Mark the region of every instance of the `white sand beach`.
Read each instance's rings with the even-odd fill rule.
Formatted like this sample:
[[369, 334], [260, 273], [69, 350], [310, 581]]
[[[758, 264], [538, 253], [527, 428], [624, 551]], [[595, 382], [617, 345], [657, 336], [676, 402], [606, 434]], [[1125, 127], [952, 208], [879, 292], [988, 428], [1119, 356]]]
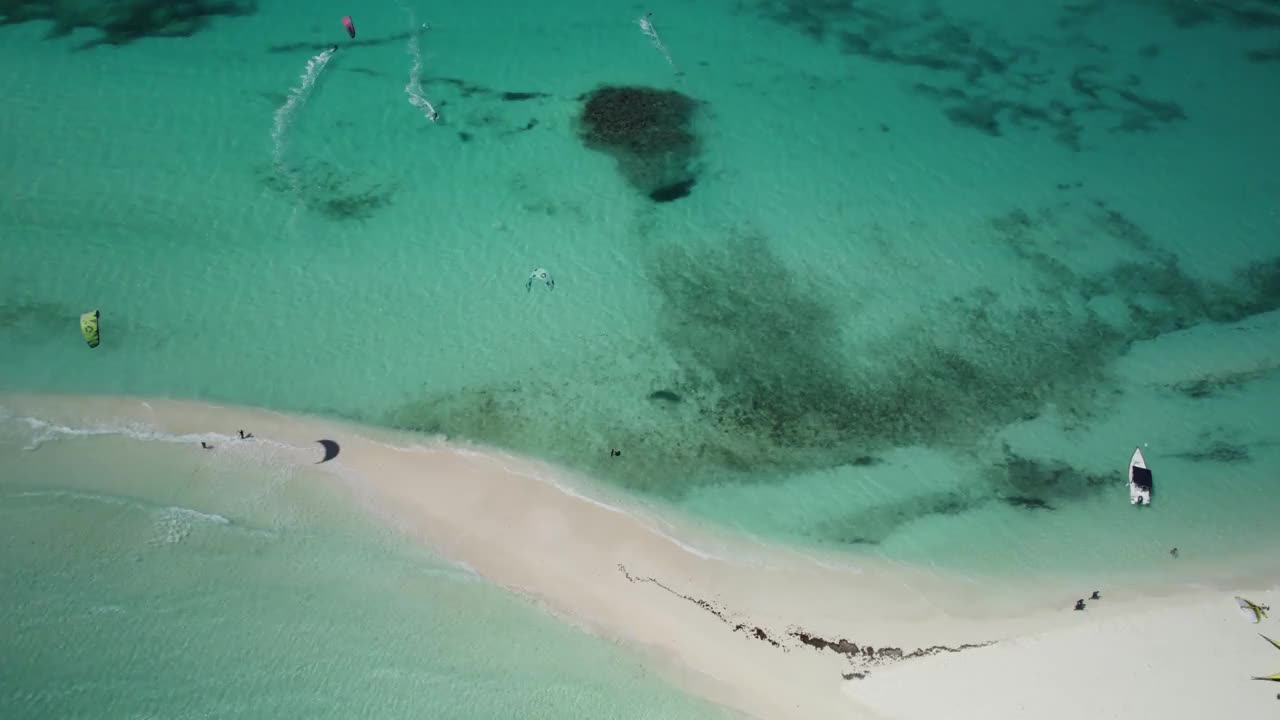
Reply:
[[[1271, 620], [1247, 624], [1232, 599], [1238, 593], [1264, 605], [1280, 597], [1272, 571], [1209, 582], [1121, 587], [1111, 580], [1084, 612], [1073, 612], [1070, 603], [1094, 589], [1070, 582], [1018, 585], [980, 581], [872, 560], [819, 557], [615, 508], [564, 489], [583, 482], [546, 464], [498, 452], [470, 450], [415, 436], [259, 410], [154, 399], [15, 396], [0, 399], [11, 415], [40, 418], [54, 426], [116, 428], [170, 442], [214, 442], [212, 453], [261, 454], [263, 461], [311, 467], [323, 456], [318, 439], [335, 440], [342, 450], [336, 460], [314, 467], [316, 476], [330, 478], [356, 502], [492, 581], [523, 594], [556, 615], [649, 656], [655, 669], [680, 686], [754, 718], [1068, 718], [1140, 718], [1266, 717], [1280, 711], [1276, 685], [1249, 679], [1280, 671], [1280, 654], [1257, 633], [1280, 637]], [[254, 443], [230, 440], [240, 427], [254, 432]]]
[[[1276, 683], [1254, 681], [1250, 677], [1280, 671], [1280, 655], [1257, 631], [1277, 635], [1269, 619], [1256, 626], [1243, 621], [1229, 594], [1214, 591], [1137, 603], [1113, 610], [1103, 601], [1092, 604], [1079, 624], [1012, 639], [960, 655], [939, 655], [887, 668], [846, 691], [881, 717], [906, 719], [927, 718], [1143, 718], [1274, 717], [1280, 710]], [[1270, 598], [1276, 593], [1267, 591], [1249, 599]]]

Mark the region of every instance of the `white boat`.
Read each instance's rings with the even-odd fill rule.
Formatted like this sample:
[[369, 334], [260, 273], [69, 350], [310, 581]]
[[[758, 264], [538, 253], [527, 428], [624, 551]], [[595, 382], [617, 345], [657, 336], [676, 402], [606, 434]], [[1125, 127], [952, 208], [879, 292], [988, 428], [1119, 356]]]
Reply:
[[1136, 505], [1150, 505], [1153, 485], [1152, 474], [1148, 468], [1140, 448], [1136, 448], [1129, 463], [1128, 478], [1128, 486], [1131, 504]]

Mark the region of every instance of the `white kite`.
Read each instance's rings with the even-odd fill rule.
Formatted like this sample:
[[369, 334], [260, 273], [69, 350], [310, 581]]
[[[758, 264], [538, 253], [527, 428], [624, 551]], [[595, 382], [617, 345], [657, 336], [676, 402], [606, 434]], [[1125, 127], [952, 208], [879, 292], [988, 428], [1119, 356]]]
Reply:
[[532, 271], [526, 283], [526, 291], [531, 290], [532, 285], [536, 280], [544, 283], [549, 290], [554, 290], [555, 282], [547, 270], [542, 268], [538, 268]]

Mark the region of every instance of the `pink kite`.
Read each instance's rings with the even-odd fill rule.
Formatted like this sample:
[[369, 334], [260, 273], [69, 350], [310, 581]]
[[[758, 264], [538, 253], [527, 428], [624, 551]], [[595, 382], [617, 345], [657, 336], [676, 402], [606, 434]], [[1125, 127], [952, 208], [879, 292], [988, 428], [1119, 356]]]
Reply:
[[342, 19], [342, 23], [348, 32], [351, 38], [355, 38], [356, 32], [352, 18], [349, 16], [344, 16]]

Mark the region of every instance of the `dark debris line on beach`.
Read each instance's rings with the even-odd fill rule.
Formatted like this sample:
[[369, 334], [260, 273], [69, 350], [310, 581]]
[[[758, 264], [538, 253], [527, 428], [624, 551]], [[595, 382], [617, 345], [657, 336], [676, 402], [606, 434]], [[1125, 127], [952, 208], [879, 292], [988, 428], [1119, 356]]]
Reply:
[[918, 649], [906, 654], [901, 648], [891, 647], [884, 647], [877, 649], [871, 646], [859, 646], [851, 641], [842, 638], [832, 642], [797, 629], [793, 629], [788, 633], [806, 645], [820, 650], [829, 649], [852, 659], [860, 659], [876, 663], [893, 662], [935, 655], [945, 652], [955, 653], [965, 650], [993, 645], [997, 641], [987, 641], [979, 643], [966, 643], [955, 647], [938, 645]]
[[[860, 646], [852, 641], [841, 638], [834, 641], [827, 640], [797, 627], [787, 629], [786, 635], [798, 641], [802, 645], [821, 651], [829, 650], [844, 656], [852, 663], [859, 665], [861, 672], [841, 673], [844, 679], [863, 679], [870, 672], [869, 667], [934, 655], [945, 652], [955, 652], [992, 645], [998, 641], [988, 641], [977, 643], [966, 643], [955, 647], [936, 645], [907, 652], [898, 647], [885, 647], [877, 648], [868, 645]], [[750, 637], [767, 643], [784, 652], [790, 652], [791, 648], [759, 626], [731, 619], [729, 611], [709, 601], [681, 593], [654, 578], [633, 575], [620, 563], [617, 568], [630, 583], [645, 583], [654, 585], [676, 597], [694, 604], [711, 614], [737, 632], [742, 632]]]
[[734, 632], [744, 632], [751, 637], [768, 643], [784, 652], [791, 651], [760, 627], [736, 622], [728, 617], [728, 612], [708, 601], [682, 594], [652, 577], [639, 577], [631, 575], [623, 564], [619, 564], [618, 569], [630, 583], [647, 583], [652, 584], [681, 599], [693, 603], [733, 628]]

